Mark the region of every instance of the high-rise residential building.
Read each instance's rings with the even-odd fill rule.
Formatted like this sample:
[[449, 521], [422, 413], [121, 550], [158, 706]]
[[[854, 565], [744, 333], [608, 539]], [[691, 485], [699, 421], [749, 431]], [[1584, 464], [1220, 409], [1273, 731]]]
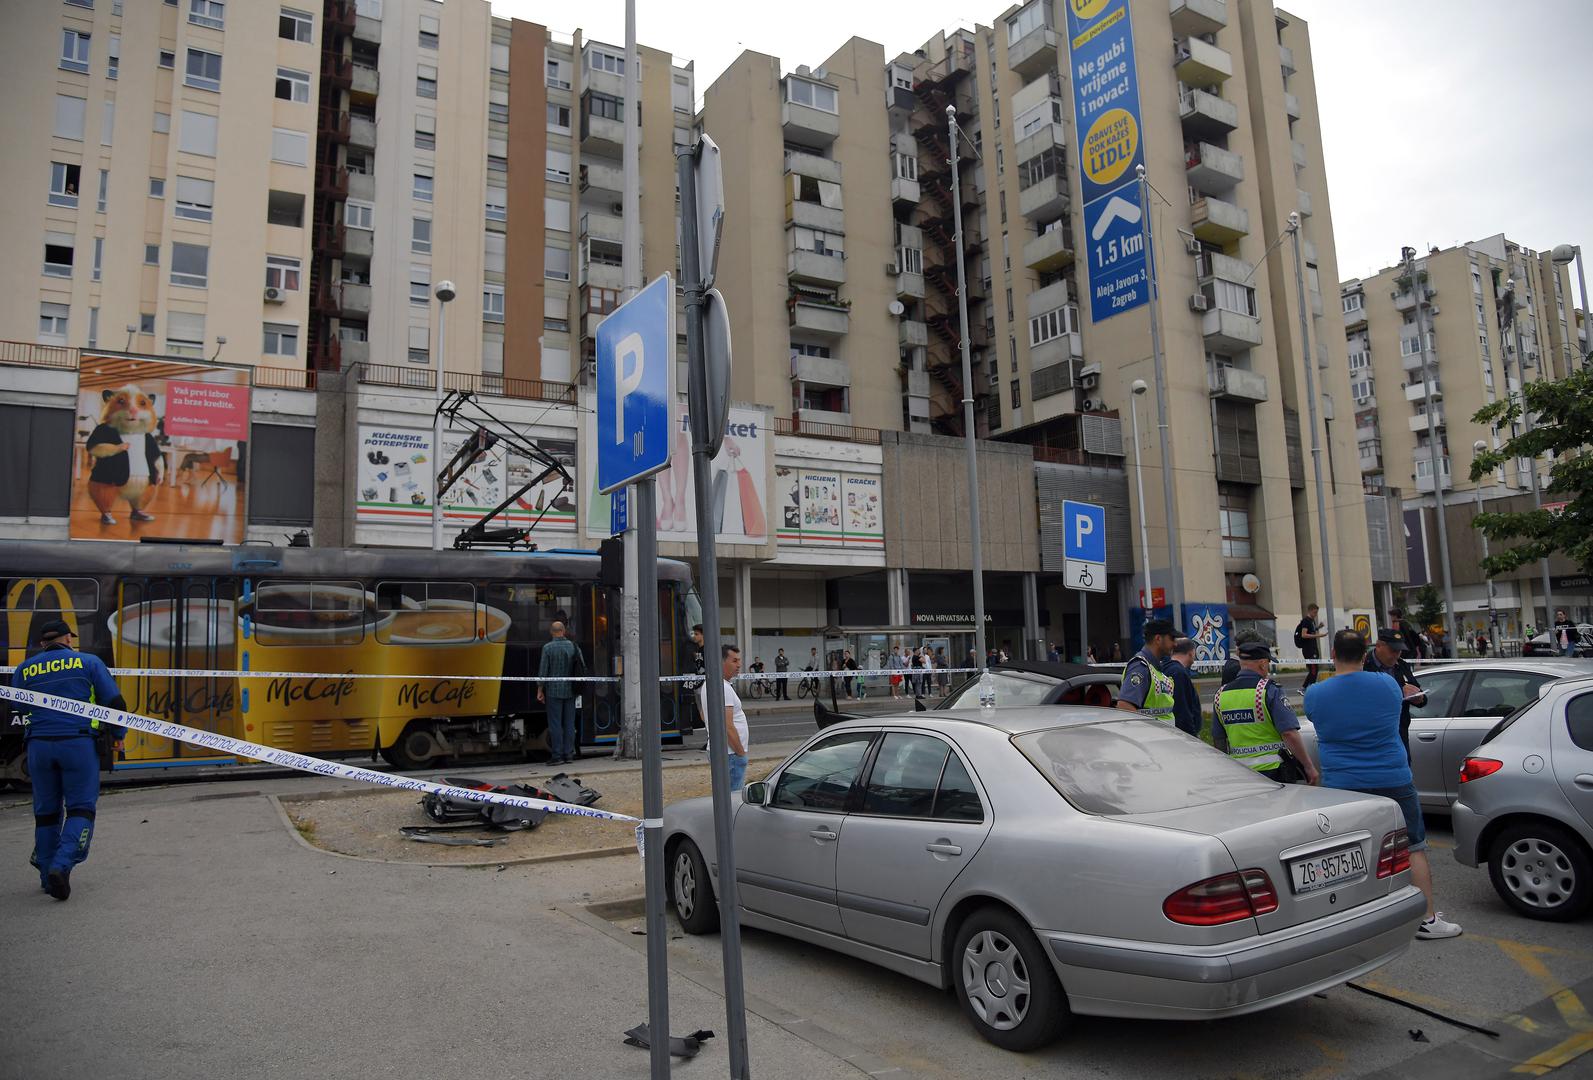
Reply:
[[[1385, 493], [1401, 501], [1419, 569], [1410, 585], [1441, 582], [1439, 538], [1432, 514], [1435, 487], [1444, 492], [1457, 612], [1470, 618], [1487, 609], [1487, 587], [1479, 572], [1480, 546], [1469, 521], [1479, 495], [1488, 510], [1529, 508], [1533, 462], [1523, 458], [1474, 482], [1470, 478], [1476, 442], [1498, 447], [1512, 433], [1471, 419], [1482, 407], [1520, 392], [1522, 381], [1563, 378], [1578, 362], [1570, 268], [1555, 264], [1547, 251], [1533, 251], [1498, 234], [1478, 241], [1416, 255], [1414, 282], [1404, 262], [1340, 286], [1360, 469], [1367, 492]], [[1494, 582], [1501, 634], [1516, 637], [1524, 624], [1543, 622], [1541, 576], [1537, 562]], [[1554, 560], [1550, 574], [1568, 582], [1555, 601], [1575, 609], [1587, 609], [1589, 589], [1571, 583], [1573, 569]], [[1439, 445], [1435, 474], [1428, 417]], [[1539, 484], [1547, 483], [1547, 461], [1537, 460]], [[1507, 298], [1515, 303], [1513, 326], [1507, 318]], [[1425, 351], [1418, 327], [1426, 333]]]

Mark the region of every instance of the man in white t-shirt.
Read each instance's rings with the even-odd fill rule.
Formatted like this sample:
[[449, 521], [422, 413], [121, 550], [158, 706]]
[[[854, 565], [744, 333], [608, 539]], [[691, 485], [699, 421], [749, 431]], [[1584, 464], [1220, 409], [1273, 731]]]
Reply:
[[[739, 649], [733, 645], [722, 645], [722, 670], [723, 676], [725, 741], [727, 745], [730, 783], [731, 792], [742, 789], [748, 762], [749, 728], [746, 714], [731, 681], [740, 673], [742, 661]], [[707, 717], [706, 682], [699, 690], [701, 711]]]

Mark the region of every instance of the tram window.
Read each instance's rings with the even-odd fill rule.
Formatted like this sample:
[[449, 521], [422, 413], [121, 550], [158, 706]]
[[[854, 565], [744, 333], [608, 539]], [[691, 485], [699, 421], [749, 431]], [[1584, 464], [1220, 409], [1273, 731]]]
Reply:
[[59, 577], [55, 578], [27, 578], [11, 579], [6, 586], [6, 609], [10, 611], [94, 613], [99, 609], [100, 582], [95, 578]]
[[390, 581], [379, 583], [376, 588], [376, 614], [373, 633], [380, 643], [405, 645], [454, 644], [486, 636], [485, 610], [478, 604], [474, 585], [467, 582], [420, 582]]
[[320, 646], [356, 644], [363, 640], [368, 619], [367, 609], [373, 598], [359, 582], [328, 581], [306, 582], [285, 581], [263, 584], [257, 588], [252, 606], [255, 641], [262, 646]]

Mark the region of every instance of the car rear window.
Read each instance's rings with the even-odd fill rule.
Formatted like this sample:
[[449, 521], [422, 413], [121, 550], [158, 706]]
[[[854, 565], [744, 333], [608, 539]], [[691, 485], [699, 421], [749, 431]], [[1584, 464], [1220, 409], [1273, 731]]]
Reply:
[[[1060, 680], [1034, 673], [1005, 672], [993, 671], [991, 675], [996, 695], [997, 707], [1038, 705], [1043, 703], [1052, 690], [1058, 686]], [[946, 708], [970, 708], [979, 706], [979, 680], [975, 678], [953, 694], [941, 707]]]
[[1109, 816], [1151, 813], [1211, 804], [1277, 789], [1277, 785], [1201, 742], [1160, 721], [1126, 719], [1105, 723], [1049, 729], [1016, 736], [1013, 743], [1072, 805], [1084, 813]]

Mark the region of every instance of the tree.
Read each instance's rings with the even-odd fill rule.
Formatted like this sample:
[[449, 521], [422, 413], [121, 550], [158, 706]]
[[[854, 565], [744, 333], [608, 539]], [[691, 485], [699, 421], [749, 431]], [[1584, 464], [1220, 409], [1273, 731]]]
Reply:
[[1413, 597], [1414, 609], [1412, 617], [1420, 631], [1427, 632], [1431, 627], [1443, 624], [1444, 604], [1438, 589], [1432, 584], [1428, 583], [1418, 588]]
[[[1500, 447], [1480, 453], [1473, 461], [1470, 478], [1474, 481], [1518, 458], [1534, 458], [1549, 452], [1553, 454], [1545, 500], [1566, 504], [1558, 510], [1541, 509], [1521, 512], [1487, 512], [1476, 515], [1473, 524], [1492, 541], [1520, 541], [1515, 546], [1495, 551], [1481, 564], [1488, 576], [1498, 576], [1555, 553], [1562, 553], [1586, 573], [1593, 574], [1593, 368], [1585, 367], [1561, 380], [1528, 382], [1523, 389], [1526, 406], [1537, 418], [1531, 431], [1512, 437]], [[1523, 414], [1521, 400], [1513, 398], [1492, 403], [1475, 414], [1474, 421], [1506, 429]]]

